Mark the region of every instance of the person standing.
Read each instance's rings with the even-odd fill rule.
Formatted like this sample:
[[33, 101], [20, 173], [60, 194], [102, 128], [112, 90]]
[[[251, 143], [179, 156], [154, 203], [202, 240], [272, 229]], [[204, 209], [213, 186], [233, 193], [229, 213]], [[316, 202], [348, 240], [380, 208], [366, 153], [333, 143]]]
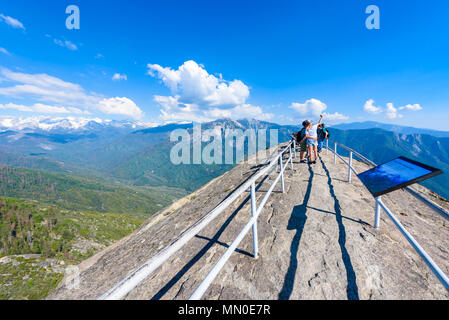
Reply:
[[328, 132], [326, 128], [325, 129], [325, 124], [320, 124], [322, 125], [319, 125], [317, 130], [318, 138], [318, 143], [317, 150], [319, 154], [322, 150], [324, 141], [328, 138]]
[[[316, 163], [318, 156], [318, 149], [317, 151], [318, 143], [318, 127], [321, 123], [324, 115], [320, 115], [320, 119], [318, 123], [315, 125], [313, 125], [312, 121], [308, 126], [306, 140], [307, 147], [309, 155], [309, 164], [316, 164]], [[314, 156], [314, 160], [312, 160], [313, 158], [313, 154]]]
[[299, 146], [300, 150], [300, 163], [306, 163], [305, 156], [307, 149], [306, 141], [307, 131], [307, 127], [309, 126], [310, 122], [311, 121], [305, 120], [302, 124], [303, 126], [301, 130], [297, 133], [297, 142]]

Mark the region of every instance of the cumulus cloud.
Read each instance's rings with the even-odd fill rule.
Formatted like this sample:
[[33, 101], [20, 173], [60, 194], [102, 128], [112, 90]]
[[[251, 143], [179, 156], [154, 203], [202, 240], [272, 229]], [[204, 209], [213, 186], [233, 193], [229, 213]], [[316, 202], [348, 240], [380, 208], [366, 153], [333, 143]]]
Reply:
[[415, 111], [419, 111], [423, 109], [419, 104], [412, 104], [414, 105], [409, 104], [405, 106], [399, 108], [399, 110], [404, 110]]
[[339, 122], [348, 120], [350, 118], [347, 116], [337, 112], [333, 113], [328, 113], [324, 112], [327, 108], [326, 104], [317, 99], [312, 98], [308, 100], [304, 103], [299, 103], [295, 102], [290, 105], [290, 108], [296, 111], [300, 116], [307, 117], [317, 117], [322, 114], [327, 121], [335, 122]]
[[123, 74], [123, 75], [119, 73], [115, 73], [112, 78], [113, 81], [127, 80], [127, 75]]
[[251, 105], [246, 102], [250, 94], [249, 88], [241, 80], [234, 80], [230, 81], [223, 79], [222, 75], [217, 76], [209, 74], [202, 65], [197, 64], [195, 61], [187, 61], [177, 69], [165, 67], [155, 64], [148, 64], [148, 74], [153, 77], [160, 79], [165, 86], [170, 89], [172, 96], [155, 96], [154, 100], [162, 107], [161, 112], [162, 119], [167, 120], [186, 120], [203, 122], [225, 117], [237, 119], [250, 117], [262, 120], [270, 119], [274, 115], [264, 113], [261, 107]]
[[213, 108], [204, 113], [212, 119], [223, 118], [232, 118], [239, 119], [248, 118], [252, 118], [260, 120], [266, 120], [264, 121], [270, 120], [274, 118], [274, 114], [268, 113], [264, 113], [261, 107], [248, 104], [243, 104], [230, 109], [225, 109]]
[[397, 108], [394, 107], [393, 103], [387, 103], [386, 116], [391, 119], [401, 118], [404, 117], [400, 114], [398, 114], [398, 112]]
[[162, 80], [165, 85], [171, 90], [172, 94], [179, 96], [180, 103], [195, 104], [202, 108], [217, 107], [232, 107], [236, 105], [243, 104], [249, 96], [249, 88], [240, 80], [227, 81], [209, 74], [205, 69], [194, 61], [187, 61], [176, 70], [169, 68], [164, 68], [158, 65], [148, 64], [149, 74]]
[[394, 104], [390, 102], [386, 104], [386, 108], [384, 110], [383, 108], [374, 106], [374, 101], [375, 100], [371, 99], [365, 102], [364, 108], [363, 108], [365, 112], [372, 114], [378, 114], [385, 113], [386, 117], [390, 118], [391, 119], [403, 118], [403, 114], [401, 114], [397, 111], [405, 110], [403, 111], [419, 111], [423, 109], [419, 104], [410, 104], [398, 108], [394, 107]]
[[86, 92], [80, 85], [64, 81], [58, 78], [44, 74], [30, 74], [15, 72], [4, 68], [0, 68], [0, 76], [3, 82], [12, 83], [12, 85], [0, 87], [0, 96], [4, 96], [19, 99], [32, 99], [40, 102], [32, 106], [21, 106], [22, 111], [18, 109], [20, 105], [9, 104], [10, 108], [15, 107], [16, 110], [25, 112], [56, 113], [89, 113], [89, 110], [95, 110], [107, 114], [112, 114], [128, 116], [139, 119], [143, 114], [139, 107], [131, 100], [125, 97], [121, 98], [107, 98], [102, 95], [90, 92]]
[[140, 119], [143, 117], [143, 113], [141, 109], [131, 100], [125, 97], [118, 97], [114, 98], [104, 99], [99, 102], [99, 110], [106, 114], [111, 114], [128, 116], [136, 119]]
[[375, 100], [371, 99], [367, 101], [366, 102], [364, 106], [364, 111], [371, 114], [378, 114], [382, 112], [383, 111], [382, 108], [374, 106], [374, 101]]
[[318, 116], [322, 114], [324, 110], [328, 109], [327, 108], [326, 104], [316, 99], [313, 98], [308, 100], [304, 103], [297, 103], [295, 102], [290, 105], [290, 107], [303, 116], [313, 115], [314, 116]]
[[18, 20], [9, 16], [6, 16], [2, 14], [0, 14], [0, 21], [2, 21], [14, 28], [25, 30], [25, 28], [23, 24]]
[[337, 112], [336, 112], [332, 114], [326, 113], [323, 114], [325, 121], [338, 122], [346, 121], [349, 120], [349, 116], [344, 115]]

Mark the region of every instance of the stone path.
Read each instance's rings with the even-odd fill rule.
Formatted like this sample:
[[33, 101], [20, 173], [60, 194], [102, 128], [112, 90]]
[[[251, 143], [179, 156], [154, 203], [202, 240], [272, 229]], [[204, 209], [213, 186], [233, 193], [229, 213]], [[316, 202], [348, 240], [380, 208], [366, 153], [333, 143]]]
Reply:
[[[287, 168], [285, 178], [286, 194], [281, 193], [279, 182], [258, 219], [259, 241], [259, 259], [253, 259], [251, 232], [243, 241], [204, 295], [205, 299], [443, 299], [449, 299], [449, 294], [385, 214], [382, 214], [380, 230], [372, 228], [374, 217], [374, 200], [355, 176], [351, 185], [347, 181], [347, 167], [339, 160], [335, 165], [332, 156], [324, 151], [321, 160], [315, 165], [299, 164], [299, 158], [294, 160], [294, 169]], [[195, 198], [188, 197], [153, 217], [136, 232], [81, 264], [81, 287], [70, 291], [62, 284], [48, 299], [95, 299], [169, 243], [215, 206], [258, 169], [255, 165], [242, 164], [195, 192]], [[249, 193], [244, 195], [172, 258], [129, 293], [126, 299], [188, 299], [250, 218]], [[383, 200], [446, 273], [449, 274], [449, 223], [403, 190], [394, 192]], [[275, 177], [274, 173], [259, 182], [257, 194], [259, 203]], [[356, 161], [354, 165], [360, 172], [366, 170], [367, 166]]]

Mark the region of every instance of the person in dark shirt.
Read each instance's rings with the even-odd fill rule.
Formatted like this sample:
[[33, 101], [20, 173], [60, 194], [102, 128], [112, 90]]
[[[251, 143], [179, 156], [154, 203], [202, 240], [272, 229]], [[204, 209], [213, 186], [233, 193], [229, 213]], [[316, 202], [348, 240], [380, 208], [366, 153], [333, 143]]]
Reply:
[[297, 134], [297, 142], [299, 146], [300, 152], [300, 163], [306, 163], [305, 154], [306, 156], [307, 147], [305, 138], [307, 134], [307, 127], [309, 126], [310, 122], [309, 120], [306, 120], [302, 122], [303, 127]]
[[327, 140], [328, 136], [328, 132], [326, 128], [325, 129], [325, 124], [321, 124], [318, 128], [317, 130], [318, 136], [318, 152], [322, 152], [321, 151], [323, 147], [323, 144], [326, 138]]

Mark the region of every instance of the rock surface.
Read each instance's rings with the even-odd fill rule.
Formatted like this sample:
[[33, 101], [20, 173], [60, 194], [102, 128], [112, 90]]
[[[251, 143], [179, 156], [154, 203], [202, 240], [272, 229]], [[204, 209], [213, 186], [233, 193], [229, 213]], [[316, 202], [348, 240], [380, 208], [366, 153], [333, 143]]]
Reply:
[[[204, 299], [443, 299], [449, 299], [448, 292], [386, 215], [382, 212], [380, 230], [373, 229], [374, 199], [355, 176], [351, 184], [347, 182], [348, 168], [339, 159], [336, 165], [330, 152], [323, 151], [316, 165], [299, 164], [299, 156], [294, 161], [294, 170], [288, 167], [285, 172], [286, 193], [282, 194], [279, 182], [258, 218], [259, 259], [252, 258], [252, 237], [250, 232], [238, 247], [205, 294]], [[63, 282], [47, 299], [96, 299], [168, 244], [219, 203], [244, 181], [261, 168], [253, 164], [243, 163], [196, 192], [150, 218], [140, 229], [80, 264], [80, 288], [68, 289]], [[183, 248], [127, 295], [125, 299], [188, 299], [250, 218], [249, 192], [244, 194]], [[449, 274], [449, 222], [405, 191], [400, 190], [383, 197], [385, 203], [446, 274]], [[278, 173], [273, 173], [259, 181], [257, 192], [258, 204]], [[353, 161], [359, 173], [369, 168], [365, 164]], [[260, 152], [259, 157], [262, 163], [267, 159]], [[420, 191], [430, 194], [425, 188], [419, 187]]]

